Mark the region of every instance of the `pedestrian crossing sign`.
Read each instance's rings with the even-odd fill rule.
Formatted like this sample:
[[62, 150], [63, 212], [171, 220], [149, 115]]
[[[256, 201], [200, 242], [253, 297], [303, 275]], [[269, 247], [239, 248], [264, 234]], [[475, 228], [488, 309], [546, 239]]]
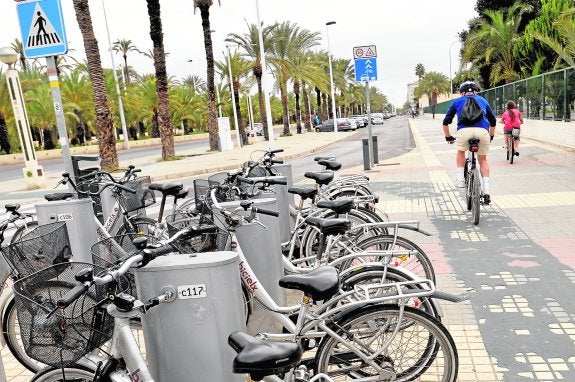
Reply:
[[60, 0], [24, 0], [17, 3], [17, 10], [24, 53], [27, 58], [35, 58], [66, 54], [68, 50], [66, 35]]

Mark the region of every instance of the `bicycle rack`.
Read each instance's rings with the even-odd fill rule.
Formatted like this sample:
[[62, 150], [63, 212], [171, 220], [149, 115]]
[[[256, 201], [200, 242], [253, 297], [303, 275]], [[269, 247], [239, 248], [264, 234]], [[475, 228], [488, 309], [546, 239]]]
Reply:
[[[288, 185], [271, 185], [270, 187], [274, 192], [262, 192], [257, 198], [276, 198], [277, 211], [280, 213], [279, 220], [279, 224], [280, 242], [282, 243], [290, 241], [291, 237], [290, 217], [289, 212], [290, 201], [289, 198], [294, 195], [287, 192], [287, 191], [290, 186], [289, 178], [285, 176], [273, 176], [274, 179], [287, 181]], [[254, 177], [250, 180], [259, 181], [266, 179], [261, 177]]]

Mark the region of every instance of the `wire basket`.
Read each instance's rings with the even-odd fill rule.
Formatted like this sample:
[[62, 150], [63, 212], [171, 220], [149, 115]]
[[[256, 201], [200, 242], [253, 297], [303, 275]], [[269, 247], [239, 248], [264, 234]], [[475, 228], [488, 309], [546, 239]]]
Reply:
[[49, 266], [60, 263], [69, 262], [72, 256], [68, 234], [65, 222], [56, 222], [37, 226], [29, 232], [24, 235], [16, 242], [6, 247], [4, 252], [5, 258], [9, 261], [19, 277], [27, 276]]
[[[227, 250], [229, 246], [229, 233], [220, 229], [215, 233], [204, 233], [194, 237], [185, 239], [178, 239], [173, 245], [182, 253], [187, 253], [210, 252]], [[207, 215], [198, 215], [194, 216], [186, 213], [177, 213], [167, 217], [166, 222], [169, 236], [171, 237], [181, 230], [192, 225], [202, 226], [203, 225], [214, 225], [211, 217]]]
[[[212, 210], [211, 190], [217, 186], [221, 184], [216, 181], [211, 181], [207, 179], [195, 179], [194, 182], [194, 190], [195, 206], [196, 210], [202, 214], [211, 214]], [[226, 201], [225, 194], [220, 193], [216, 193], [216, 198], [218, 202], [222, 202]]]
[[4, 286], [5, 288], [6, 283], [12, 272], [12, 269], [4, 257], [4, 253], [3, 249], [0, 249], [0, 294], [1, 296]]
[[[95, 265], [104, 268], [108, 268], [114, 266], [118, 261], [135, 252], [138, 251], [132, 241], [137, 237], [141, 237], [144, 235], [132, 233], [132, 234], [119, 235], [104, 239], [92, 245], [91, 249], [92, 261]], [[125, 280], [128, 284], [125, 290], [127, 294], [136, 295], [135, 281], [133, 273], [130, 270], [125, 276]], [[146, 236], [148, 240], [148, 244], [153, 244], [157, 243], [157, 239], [150, 236]]]
[[136, 190], [135, 195], [126, 191], [121, 191], [119, 197], [119, 203], [126, 212], [130, 212], [145, 208], [155, 203], [155, 193], [147, 188], [151, 181], [150, 176], [143, 176], [122, 184], [126, 187]]
[[[15, 282], [13, 288], [21, 339], [26, 353], [35, 360], [57, 368], [64, 367], [74, 363], [87, 353], [100, 346], [111, 338], [114, 324], [113, 318], [107, 315], [105, 304], [108, 292], [107, 287], [91, 286], [87, 292], [65, 309], [56, 309], [57, 301], [76, 285], [75, 276], [82, 269], [93, 268], [95, 275], [99, 274], [103, 269], [92, 264], [71, 262], [51, 266]], [[121, 291], [126, 284], [121, 277], [114, 292]]]

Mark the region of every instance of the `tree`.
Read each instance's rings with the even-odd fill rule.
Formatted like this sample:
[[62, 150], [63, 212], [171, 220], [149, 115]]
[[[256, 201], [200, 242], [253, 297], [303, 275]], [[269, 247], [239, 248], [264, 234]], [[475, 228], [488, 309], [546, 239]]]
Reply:
[[307, 130], [311, 130], [310, 117], [311, 112], [309, 107], [305, 85], [306, 83], [310, 83], [323, 77], [326, 82], [328, 81], [323, 70], [322, 63], [317, 61], [318, 56], [309, 51], [294, 52], [292, 59], [293, 69], [292, 77], [293, 87], [293, 91], [295, 95], [295, 108], [296, 126], [298, 134], [302, 132], [301, 117], [300, 94], [303, 90], [304, 96], [304, 107], [306, 111], [304, 115], [304, 124]]
[[428, 72], [422, 79], [414, 90], [414, 94], [416, 98], [420, 98], [423, 95], [427, 95], [429, 99], [429, 103], [432, 109], [433, 117], [435, 116], [435, 106], [437, 103], [437, 97], [441, 94], [449, 93], [449, 81], [448, 77], [443, 74], [436, 72]]
[[132, 52], [136, 52], [141, 53], [139, 49], [134, 45], [131, 40], [127, 39], [117, 39], [113, 44], [112, 49], [116, 52], [121, 52], [124, 62], [124, 69], [123, 67], [125, 81], [128, 85], [131, 81], [128, 63], [127, 61], [128, 53]]
[[24, 50], [23, 46], [22, 41], [16, 38], [12, 44], [11, 45], [11, 46], [18, 55], [21, 69], [25, 72], [28, 70], [28, 66], [25, 54], [24, 55]]
[[552, 24], [556, 31], [556, 37], [551, 33], [547, 34], [537, 31], [532, 32], [533, 37], [549, 47], [556, 53], [557, 57], [554, 64], [554, 68], [559, 68], [563, 64], [568, 67], [575, 66], [575, 6], [562, 12]]
[[161, 141], [162, 151], [162, 160], [171, 160], [175, 159], [175, 154], [173, 132], [170, 116], [170, 112], [168, 92], [168, 78], [167, 74], [164, 50], [161, 17], [160, 0], [147, 0], [148, 12], [150, 20], [150, 34], [153, 44], [154, 62], [156, 81], [156, 87], [158, 95], [158, 124]]
[[210, 19], [209, 18], [210, 14], [209, 9], [213, 4], [213, 0], [194, 0], [194, 9], [199, 8], [202, 21], [202, 26], [204, 38], [204, 44], [206, 53], [207, 71], [207, 93], [208, 97], [207, 101], [208, 117], [208, 126], [210, 149], [213, 150], [219, 150], [218, 127], [217, 123], [216, 110], [215, 90], [214, 81], [215, 76], [213, 50], [211, 35]]
[[425, 74], [425, 68], [423, 64], [420, 63], [416, 65], [415, 69], [415, 73], [419, 80], [421, 80]]
[[118, 166], [118, 158], [116, 148], [116, 142], [114, 129], [112, 123], [112, 118], [108, 102], [108, 97], [106, 92], [104, 76], [97, 41], [94, 34], [88, 2], [88, 0], [73, 0], [76, 17], [83, 39], [94, 96], [96, 120], [96, 131], [99, 144], [100, 164], [103, 169], [108, 170], [115, 170]]

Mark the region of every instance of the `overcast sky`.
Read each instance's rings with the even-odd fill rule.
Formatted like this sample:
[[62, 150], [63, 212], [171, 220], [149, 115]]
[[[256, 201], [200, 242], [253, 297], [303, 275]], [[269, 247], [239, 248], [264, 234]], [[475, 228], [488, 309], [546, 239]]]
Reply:
[[[289, 20], [304, 28], [322, 33], [322, 49], [327, 50], [326, 21], [337, 21], [329, 30], [331, 52], [337, 58], [353, 58], [353, 46], [376, 45], [378, 77], [372, 84], [382, 91], [392, 103], [400, 107], [407, 99], [407, 84], [416, 80], [415, 66], [421, 62], [427, 71], [438, 71], [449, 77], [450, 57], [453, 74], [457, 69], [459, 44], [457, 40], [457, 33], [465, 29], [469, 20], [477, 15], [474, 9], [476, 0], [357, 0], [353, 1], [333, 0], [260, 0], [260, 16], [265, 25]], [[167, 58], [167, 67], [169, 75], [181, 78], [193, 73], [206, 78], [205, 54], [199, 9], [194, 15], [193, 0], [162, 0], [161, 5], [165, 50], [170, 53]], [[153, 46], [149, 36], [149, 22], [145, 0], [104, 0], [112, 42], [118, 39], [130, 39], [141, 50], [147, 51]], [[247, 33], [246, 23], [256, 23], [256, 0], [221, 0], [221, 6], [214, 0], [210, 16], [215, 59], [224, 60], [225, 38], [228, 33]], [[0, 46], [9, 46], [15, 38], [20, 38], [15, 1], [1, 0], [0, 5]], [[85, 61], [81, 35], [75, 17], [72, 0], [61, 0], [71, 55]], [[103, 66], [111, 68], [111, 62], [101, 0], [89, 0], [94, 28], [99, 43]], [[153, 73], [153, 61], [134, 52], [128, 59], [128, 63], [141, 73]], [[117, 66], [122, 60], [119, 55], [115, 57]]]

